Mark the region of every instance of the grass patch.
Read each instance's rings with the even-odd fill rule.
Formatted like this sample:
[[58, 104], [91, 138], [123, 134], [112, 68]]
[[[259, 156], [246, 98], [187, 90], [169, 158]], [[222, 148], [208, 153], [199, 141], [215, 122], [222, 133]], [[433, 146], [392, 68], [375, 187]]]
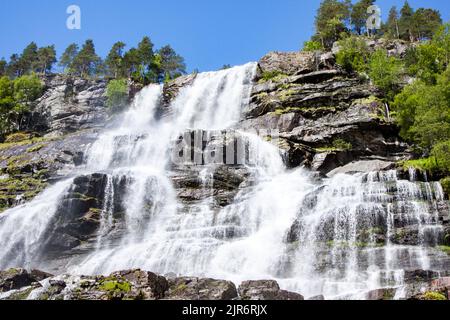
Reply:
[[345, 151], [351, 150], [353, 147], [351, 143], [346, 141], [342, 139], [336, 139], [335, 141], [334, 139], [332, 146], [328, 146], [324, 147], [316, 148], [316, 151], [320, 153], [323, 152]]
[[259, 83], [264, 83], [268, 81], [279, 82], [284, 79], [288, 77], [289, 76], [280, 71], [264, 71], [262, 75], [260, 81], [259, 79]]
[[441, 245], [443, 246], [438, 246], [438, 249], [449, 255], [450, 255], [450, 246], [445, 246]]
[[124, 292], [126, 293], [131, 291], [131, 285], [130, 283], [125, 281], [109, 280], [105, 280], [100, 284], [99, 289], [99, 290], [103, 291], [112, 292]]
[[407, 170], [410, 168], [412, 168], [424, 171], [435, 171], [439, 170], [438, 162], [437, 161], [435, 157], [428, 157], [430, 158], [426, 158], [414, 160], [409, 160], [400, 162], [400, 166], [404, 168], [403, 169]]

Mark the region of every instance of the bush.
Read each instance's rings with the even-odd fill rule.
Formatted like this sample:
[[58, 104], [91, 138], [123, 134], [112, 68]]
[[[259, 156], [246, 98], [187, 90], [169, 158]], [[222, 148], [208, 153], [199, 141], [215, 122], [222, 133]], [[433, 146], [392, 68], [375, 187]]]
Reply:
[[302, 51], [306, 52], [319, 51], [324, 49], [321, 43], [320, 42], [311, 40], [312, 41], [308, 41], [304, 42]]
[[400, 91], [399, 79], [401, 78], [402, 74], [402, 64], [400, 60], [394, 57], [388, 57], [387, 52], [381, 49], [373, 53], [369, 61], [369, 76], [373, 82], [376, 86], [383, 90], [388, 100], [393, 100], [394, 96]]
[[339, 42], [340, 49], [336, 56], [336, 60], [338, 64], [342, 66], [347, 72], [362, 72], [366, 71], [367, 67], [367, 63], [370, 57], [370, 53], [366, 43], [364, 40], [355, 36], [352, 36], [347, 38], [340, 41]]
[[107, 87], [107, 105], [112, 113], [116, 113], [121, 111], [128, 105], [129, 101], [128, 87], [126, 79], [120, 79], [118, 80], [111, 80]]
[[[440, 182], [444, 191], [447, 195], [450, 195], [450, 177], [446, 177], [446, 178], [440, 180]], [[449, 252], [450, 254], [450, 251]]]
[[34, 75], [26, 75], [21, 77], [14, 80], [14, 98], [18, 104], [24, 105], [32, 102], [40, 97], [42, 93], [43, 89], [43, 85], [41, 81], [37, 76], [33, 74]]

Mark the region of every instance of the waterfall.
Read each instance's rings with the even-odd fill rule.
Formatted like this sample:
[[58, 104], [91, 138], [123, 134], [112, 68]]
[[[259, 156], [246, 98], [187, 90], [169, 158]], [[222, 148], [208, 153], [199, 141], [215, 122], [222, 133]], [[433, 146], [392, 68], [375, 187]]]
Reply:
[[[214, 175], [217, 165], [200, 166], [197, 178], [206, 197], [188, 204], [179, 199], [173, 181], [172, 147], [185, 130], [222, 130], [237, 128], [244, 108], [248, 103], [257, 65], [252, 63], [222, 71], [198, 74], [192, 84], [182, 88], [170, 106], [170, 114], [157, 118], [163, 88], [158, 85], [148, 86], [139, 93], [130, 107], [120, 118], [115, 126], [103, 132], [87, 151], [85, 164], [75, 174], [104, 173], [106, 177], [95, 244], [90, 251], [68, 262], [64, 271], [75, 274], [105, 274], [124, 269], [139, 268], [163, 274], [172, 273], [187, 276], [204, 276], [231, 280], [238, 284], [243, 280], [276, 279], [284, 289], [300, 292], [307, 297], [322, 294], [327, 298], [364, 298], [368, 291], [382, 287], [402, 287], [404, 269], [426, 269], [436, 267], [430, 258], [433, 253], [429, 246], [436, 245], [441, 229], [438, 219], [438, 202], [445, 200], [440, 183], [418, 182], [415, 170], [410, 170], [410, 180], [401, 180], [396, 171], [342, 174], [324, 180], [305, 169], [287, 170], [277, 146], [251, 133], [236, 131], [240, 136], [246, 139], [252, 160], [240, 166], [248, 173], [247, 183], [239, 188], [231, 204], [221, 207], [214, 206]], [[58, 204], [71, 187], [74, 179], [68, 179], [49, 188], [32, 202], [10, 210], [0, 216], [0, 238], [5, 243], [0, 250], [0, 267], [39, 267], [46, 234], [52, 221], [58, 214]], [[398, 232], [413, 232], [417, 245], [401, 244], [397, 238]], [[122, 209], [117, 207], [117, 198], [121, 199]], [[195, 166], [188, 164], [186, 168], [194, 170]]]

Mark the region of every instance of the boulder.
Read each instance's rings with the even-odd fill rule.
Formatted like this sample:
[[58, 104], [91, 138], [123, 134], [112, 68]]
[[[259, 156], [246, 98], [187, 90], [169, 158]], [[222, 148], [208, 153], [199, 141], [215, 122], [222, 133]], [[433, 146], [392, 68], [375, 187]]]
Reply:
[[238, 290], [240, 298], [243, 300], [304, 300], [303, 296], [297, 293], [289, 292], [284, 290], [280, 290], [280, 288], [277, 282], [273, 280], [258, 280], [256, 281], [245, 281], [240, 285]]
[[332, 177], [337, 174], [348, 174], [369, 172], [378, 171], [383, 171], [391, 169], [395, 167], [395, 163], [389, 161], [375, 160], [362, 160], [353, 162], [352, 162], [328, 172], [327, 176]]
[[10, 269], [5, 271], [0, 271], [0, 292], [7, 292], [13, 290], [17, 290], [26, 287], [30, 286], [34, 283], [41, 281], [48, 278], [53, 275], [38, 270], [34, 270], [28, 271], [24, 269]]
[[166, 293], [165, 299], [170, 300], [231, 300], [237, 298], [237, 291], [235, 285], [229, 281], [219, 280], [204, 278], [184, 277], [179, 278], [169, 279], [169, 289]]

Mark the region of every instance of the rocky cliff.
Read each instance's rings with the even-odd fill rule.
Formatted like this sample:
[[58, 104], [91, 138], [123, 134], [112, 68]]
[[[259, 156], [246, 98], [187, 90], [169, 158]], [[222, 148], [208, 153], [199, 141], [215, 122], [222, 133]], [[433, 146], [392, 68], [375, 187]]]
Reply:
[[[409, 173], [397, 167], [398, 161], [411, 158], [409, 147], [398, 135], [399, 129], [391, 118], [389, 109], [382, 101], [382, 93], [363, 75], [345, 73], [336, 63], [333, 52], [323, 53], [289, 53], [273, 52], [260, 59], [251, 92], [250, 102], [240, 122], [234, 128], [238, 130], [275, 130], [279, 132], [279, 144], [288, 168], [306, 167], [317, 173], [317, 179], [334, 176], [339, 173], [364, 173], [394, 170], [400, 179], [409, 180]], [[110, 237], [119, 239], [125, 228], [123, 191], [133, 182], [125, 177], [114, 177], [110, 182], [106, 173], [75, 174], [85, 163], [85, 152], [97, 138], [99, 131], [107, 125], [109, 119], [105, 103], [106, 82], [54, 76], [46, 79], [46, 92], [37, 102], [30, 119], [29, 128], [32, 133], [0, 146], [0, 205], [4, 209], [20, 205], [36, 196], [48, 185], [67, 177], [76, 176], [71, 187], [58, 206], [58, 213], [47, 227], [45, 234], [45, 252], [41, 259], [59, 261], [51, 272], [62, 273], [65, 259], [80, 257], [94, 248], [101, 223], [101, 213], [109, 201], [114, 204], [113, 218], [115, 226]], [[166, 277], [138, 270], [117, 272], [107, 277], [92, 277], [54, 276], [22, 270], [9, 270], [0, 274], [0, 292], [11, 291], [0, 298], [67, 299], [289, 299], [304, 299], [301, 295], [281, 290], [275, 281], [245, 282], [238, 289], [230, 282], [213, 279]], [[251, 175], [245, 166], [216, 166], [211, 174], [210, 188], [206, 188], [199, 167], [186, 165], [173, 165], [169, 176], [186, 214], [196, 205], [206, 199], [211, 199], [211, 206], [217, 212], [231, 203], [238, 192], [252, 186]], [[377, 220], [376, 228], [362, 230], [358, 236], [359, 243], [373, 242], [381, 246], [388, 243], [417, 245], [420, 221], [407, 221], [401, 217], [409, 208], [394, 208], [396, 232], [386, 237], [386, 220]], [[429, 270], [415, 271], [406, 281], [410, 287], [409, 297], [422, 298], [423, 289], [448, 296], [449, 283], [442, 273], [433, 273]], [[171, 115], [170, 102], [176, 98], [181, 88], [191, 85], [197, 75], [190, 75], [165, 84], [157, 116], [166, 117]], [[436, 221], [444, 230], [434, 245], [450, 245], [450, 214], [446, 195], [436, 203]], [[301, 231], [300, 216], [305, 212], [300, 212], [286, 236], [286, 244], [294, 246], [299, 242]], [[392, 180], [386, 180], [380, 175], [373, 180], [391, 182], [385, 194], [370, 193], [374, 197], [382, 198], [380, 202], [390, 195], [395, 200], [402, 191]], [[410, 198], [420, 200], [429, 188], [428, 176], [418, 173], [416, 179], [419, 191]], [[305, 211], [315, 211], [322, 190], [317, 190], [305, 200]], [[391, 291], [382, 289], [370, 293], [368, 299], [393, 298]], [[384, 45], [394, 54], [401, 56], [406, 48], [400, 44], [393, 45], [373, 43], [373, 46]], [[229, 228], [220, 236], [229, 240], [239, 236], [239, 230]], [[108, 199], [105, 195], [108, 183], [116, 190], [113, 199]], [[440, 262], [444, 269], [450, 266], [448, 256], [442, 256]], [[324, 232], [322, 242], [333, 242], [332, 234]], [[327, 221], [323, 228], [329, 231], [333, 221]], [[219, 137], [211, 143], [228, 144]], [[144, 200], [151, 205], [153, 200], [150, 196]]]

